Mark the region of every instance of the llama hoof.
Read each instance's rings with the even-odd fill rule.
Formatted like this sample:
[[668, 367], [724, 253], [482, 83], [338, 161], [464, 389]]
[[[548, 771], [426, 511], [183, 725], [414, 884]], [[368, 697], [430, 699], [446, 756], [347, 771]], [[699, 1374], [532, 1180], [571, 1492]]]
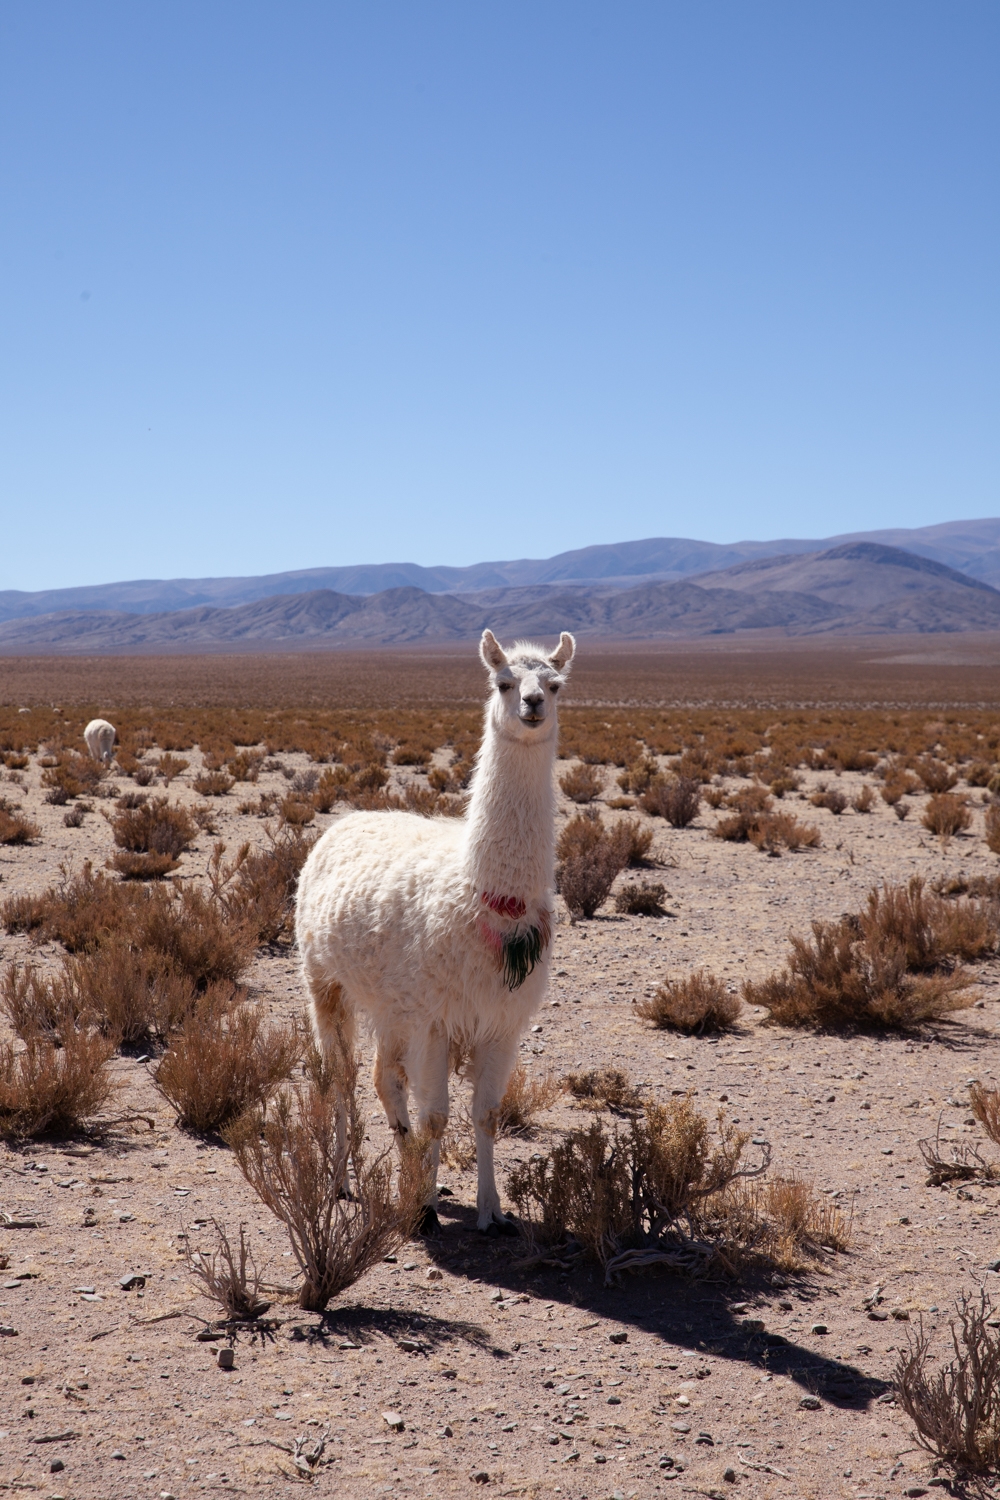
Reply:
[[441, 1224], [437, 1213], [433, 1206], [425, 1205], [421, 1210], [416, 1223], [416, 1232], [422, 1236], [433, 1236], [441, 1233]]
[[518, 1231], [515, 1221], [509, 1216], [498, 1215], [494, 1214], [492, 1220], [481, 1232], [491, 1238], [516, 1236]]

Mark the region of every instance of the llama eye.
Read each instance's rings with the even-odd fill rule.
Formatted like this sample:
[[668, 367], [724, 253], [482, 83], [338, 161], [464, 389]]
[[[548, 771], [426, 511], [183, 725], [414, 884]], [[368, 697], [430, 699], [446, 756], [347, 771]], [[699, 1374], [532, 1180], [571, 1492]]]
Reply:
[[510, 691], [512, 684], [508, 682], [498, 682], [497, 687], [499, 692], [504, 693]]
[[559, 690], [559, 684], [550, 684], [550, 693], [556, 694]]

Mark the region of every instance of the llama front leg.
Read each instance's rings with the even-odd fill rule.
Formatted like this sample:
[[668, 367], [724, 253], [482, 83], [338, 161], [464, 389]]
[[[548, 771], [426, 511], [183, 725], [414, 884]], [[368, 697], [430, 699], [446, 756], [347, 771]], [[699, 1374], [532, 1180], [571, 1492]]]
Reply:
[[427, 1141], [427, 1191], [424, 1208], [418, 1223], [421, 1234], [433, 1234], [441, 1229], [437, 1213], [437, 1177], [439, 1166], [441, 1141], [447, 1127], [449, 1112], [448, 1080], [449, 1048], [447, 1036], [442, 1027], [434, 1027], [425, 1035], [420, 1045], [412, 1050], [408, 1060], [419, 1131]]
[[478, 1227], [481, 1232], [512, 1234], [516, 1232], [512, 1221], [503, 1214], [495, 1179], [494, 1160], [494, 1144], [499, 1122], [499, 1107], [516, 1060], [517, 1038], [512, 1036], [477, 1045], [472, 1057], [473, 1111], [477, 1159], [477, 1193]]
[[375, 1089], [387, 1117], [390, 1128], [400, 1143], [408, 1134], [411, 1128], [407, 1105], [408, 1079], [401, 1057], [396, 1049], [385, 1046], [380, 1040], [377, 1045], [373, 1080]]

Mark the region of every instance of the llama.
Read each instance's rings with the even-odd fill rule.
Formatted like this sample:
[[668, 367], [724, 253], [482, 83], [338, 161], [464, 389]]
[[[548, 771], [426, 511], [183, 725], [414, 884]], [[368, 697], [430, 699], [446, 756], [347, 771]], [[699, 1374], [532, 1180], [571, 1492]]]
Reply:
[[436, 1176], [449, 1112], [449, 1058], [457, 1053], [469, 1059], [478, 1174], [477, 1203], [479, 1231], [492, 1234], [516, 1232], [502, 1211], [494, 1173], [494, 1144], [500, 1104], [516, 1059], [519, 1038], [543, 997], [548, 975], [553, 918], [554, 808], [553, 772], [558, 730], [556, 699], [575, 651], [574, 637], [564, 631], [555, 652], [519, 641], [507, 656], [490, 630], [485, 630], [479, 650], [492, 682], [466, 818], [431, 820], [399, 811], [349, 814], [326, 831], [307, 858], [298, 885], [296, 932], [313, 1025], [323, 1050], [353, 1044], [357, 1016], [362, 1013], [376, 1036], [375, 1087], [392, 1129], [400, 1139], [409, 1132], [408, 1091], [413, 1090], [419, 1129], [430, 1140], [428, 1197], [421, 1226], [426, 1233], [438, 1228]]
[[107, 720], [95, 719], [88, 723], [84, 731], [84, 738], [92, 758], [105, 764], [111, 764], [116, 737], [116, 730]]

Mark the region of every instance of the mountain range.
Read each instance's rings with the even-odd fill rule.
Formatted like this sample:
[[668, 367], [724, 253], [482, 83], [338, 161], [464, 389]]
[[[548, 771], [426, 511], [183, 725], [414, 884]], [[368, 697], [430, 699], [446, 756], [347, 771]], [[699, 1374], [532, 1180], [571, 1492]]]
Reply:
[[[589, 637], [628, 640], [689, 637], [763, 630], [786, 635], [915, 633], [1000, 630], [1000, 590], [977, 575], [975, 566], [1000, 538], [1000, 521], [960, 523], [925, 530], [967, 564], [963, 570], [915, 551], [864, 539], [762, 556], [763, 542], [716, 549], [718, 553], [757, 548], [759, 554], [689, 576], [649, 577], [649, 564], [682, 563], [715, 544], [663, 540], [567, 553], [546, 563], [480, 565], [515, 580], [527, 569], [556, 575], [521, 583], [506, 581], [442, 592], [404, 582], [374, 592], [288, 587], [288, 580], [315, 579], [311, 574], [274, 575], [268, 580], [205, 580], [230, 586], [235, 597], [242, 586], [280, 582], [280, 591], [240, 602], [154, 610], [77, 606], [9, 617], [0, 624], [0, 653], [48, 652], [109, 653], [392, 645], [473, 638], [488, 624], [502, 639], [517, 635], [550, 636], [565, 628]], [[165, 589], [176, 585], [121, 584], [108, 590]], [[982, 549], [977, 555], [971, 543], [978, 534]]]

